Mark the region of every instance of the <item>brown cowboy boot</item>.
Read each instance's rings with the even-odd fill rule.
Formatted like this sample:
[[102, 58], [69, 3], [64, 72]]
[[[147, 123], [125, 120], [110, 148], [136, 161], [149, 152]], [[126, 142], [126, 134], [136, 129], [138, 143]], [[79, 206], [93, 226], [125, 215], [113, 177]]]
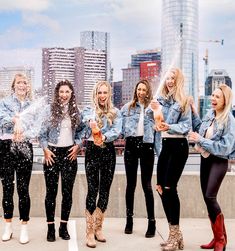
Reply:
[[95, 239], [99, 241], [100, 242], [106, 242], [106, 240], [104, 236], [103, 235], [102, 230], [102, 226], [104, 218], [104, 214], [98, 206], [95, 211], [96, 222], [95, 223]]
[[86, 245], [91, 248], [95, 248], [96, 247], [96, 243], [94, 234], [95, 222], [95, 212], [93, 212], [92, 216], [89, 211], [87, 210], [85, 210], [86, 220]]
[[162, 248], [163, 251], [176, 251], [178, 249], [183, 250], [184, 248], [183, 237], [181, 232], [179, 228], [179, 225], [171, 225], [172, 230], [171, 237], [167, 245]]

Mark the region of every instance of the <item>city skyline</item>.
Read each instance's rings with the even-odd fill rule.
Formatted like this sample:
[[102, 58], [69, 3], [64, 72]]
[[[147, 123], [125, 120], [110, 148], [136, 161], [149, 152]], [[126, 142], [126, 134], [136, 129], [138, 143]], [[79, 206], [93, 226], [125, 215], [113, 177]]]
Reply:
[[[33, 66], [35, 70], [36, 87], [41, 87], [41, 70], [42, 52], [41, 48], [46, 47], [62, 47], [66, 48], [80, 46], [80, 32], [88, 30], [102, 31], [110, 33], [111, 43], [110, 47], [112, 68], [114, 68], [114, 81], [122, 80], [122, 68], [126, 68], [131, 59], [131, 54], [135, 54], [139, 50], [161, 48], [161, 0], [147, 0], [143, 5], [143, 1], [125, 0], [103, 0], [89, 1], [85, 0], [79, 1], [74, 0], [62, 1], [47, 0], [33, 1], [18, 0], [17, 2], [6, 1], [0, 0], [1, 23], [0, 28], [0, 45], [1, 67], [8, 66]], [[233, 81], [235, 81], [235, 66], [233, 49], [235, 45], [234, 37], [231, 31], [235, 24], [235, 3], [231, 0], [199, 0], [199, 38], [201, 42], [199, 42], [199, 86], [204, 82], [204, 63], [203, 58], [207, 48], [209, 52], [209, 71], [213, 69], [225, 69]], [[224, 45], [214, 42], [202, 42], [211, 40], [213, 41], [224, 39]]]

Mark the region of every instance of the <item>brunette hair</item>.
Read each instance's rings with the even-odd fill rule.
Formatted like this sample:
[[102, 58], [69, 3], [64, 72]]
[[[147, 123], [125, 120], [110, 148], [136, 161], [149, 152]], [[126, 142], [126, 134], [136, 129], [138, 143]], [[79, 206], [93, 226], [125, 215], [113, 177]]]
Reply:
[[69, 99], [68, 108], [68, 113], [70, 117], [71, 121], [71, 124], [73, 129], [80, 123], [79, 118], [79, 111], [76, 102], [76, 100], [73, 85], [67, 80], [63, 80], [56, 84], [54, 94], [54, 98], [53, 102], [51, 106], [51, 118], [52, 126], [57, 127], [60, 120], [61, 121], [63, 119], [64, 115], [63, 111], [64, 105], [62, 104], [61, 103], [59, 96], [59, 90], [61, 86], [68, 86], [71, 91], [72, 91], [70, 101]]

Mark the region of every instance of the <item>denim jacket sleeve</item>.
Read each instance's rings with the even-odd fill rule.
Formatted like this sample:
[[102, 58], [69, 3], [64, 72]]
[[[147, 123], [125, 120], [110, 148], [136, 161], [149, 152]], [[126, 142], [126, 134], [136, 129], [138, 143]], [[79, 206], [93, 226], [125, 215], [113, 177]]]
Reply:
[[198, 114], [196, 114], [192, 112], [192, 128], [194, 132], [199, 132], [199, 129], [202, 123], [202, 121]]
[[211, 139], [205, 138], [202, 136], [200, 136], [199, 143], [205, 150], [216, 156], [226, 157], [230, 155], [233, 150], [233, 149], [235, 142], [235, 120], [232, 114], [229, 114], [229, 116], [227, 124], [223, 129], [219, 129], [218, 132], [217, 131], [215, 135], [213, 135]]
[[12, 120], [13, 116], [15, 115], [14, 112], [14, 111], [9, 110], [9, 107], [7, 106], [8, 100], [11, 98], [9, 97], [6, 98], [1, 100], [0, 105], [0, 126], [3, 127], [13, 127], [14, 125], [13, 121]]
[[76, 127], [75, 134], [75, 144], [79, 145], [81, 148], [82, 144], [82, 139], [85, 138], [86, 128], [86, 126], [84, 122], [83, 121], [82, 114], [80, 114], [79, 120], [80, 122], [78, 126]]
[[115, 107], [116, 112], [116, 116], [112, 124], [109, 129], [105, 132], [104, 131], [104, 135], [106, 138], [105, 142], [111, 142], [117, 139], [121, 133], [122, 129], [122, 119], [120, 111], [116, 108]]
[[168, 131], [166, 131], [170, 134], [180, 134], [184, 135], [188, 133], [192, 127], [191, 109], [188, 109], [188, 110], [185, 114], [181, 113], [181, 117], [180, 115], [178, 122], [174, 124], [170, 124], [169, 127], [170, 127]]
[[50, 106], [47, 106], [47, 116], [45, 117], [43, 122], [42, 123], [38, 138], [40, 146], [44, 149], [48, 147], [48, 140], [49, 134], [50, 122], [49, 122], [51, 114], [50, 111]]

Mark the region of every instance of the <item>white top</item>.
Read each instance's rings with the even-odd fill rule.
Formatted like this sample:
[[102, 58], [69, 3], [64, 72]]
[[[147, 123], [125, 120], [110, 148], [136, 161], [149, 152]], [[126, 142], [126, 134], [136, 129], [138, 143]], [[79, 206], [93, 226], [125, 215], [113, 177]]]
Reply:
[[140, 104], [141, 109], [139, 121], [137, 127], [137, 131], [136, 136], [143, 136], [144, 134], [144, 105], [142, 104]]
[[61, 122], [60, 134], [59, 135], [57, 144], [48, 143], [49, 145], [59, 147], [65, 147], [70, 146], [74, 144], [72, 134], [71, 120], [68, 114], [66, 114], [64, 118]]

